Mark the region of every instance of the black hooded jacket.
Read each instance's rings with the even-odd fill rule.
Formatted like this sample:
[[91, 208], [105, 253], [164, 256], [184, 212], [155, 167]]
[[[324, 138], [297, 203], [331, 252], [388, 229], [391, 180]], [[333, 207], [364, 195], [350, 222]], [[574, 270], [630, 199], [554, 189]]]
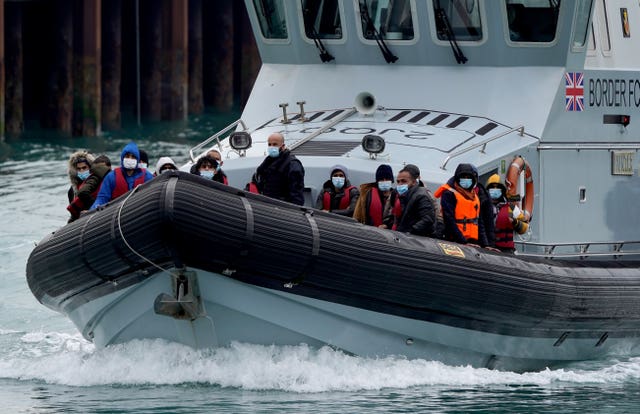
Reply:
[[402, 215], [398, 221], [396, 230], [422, 236], [432, 236], [434, 232], [434, 227], [436, 220], [435, 213], [435, 209], [425, 187], [414, 185], [402, 196], [400, 196], [400, 200], [402, 207]]
[[286, 201], [300, 205], [304, 205], [304, 169], [300, 161], [286, 149], [280, 153], [278, 157], [266, 157], [262, 164], [258, 167], [254, 176], [256, 184], [260, 193], [270, 197]]

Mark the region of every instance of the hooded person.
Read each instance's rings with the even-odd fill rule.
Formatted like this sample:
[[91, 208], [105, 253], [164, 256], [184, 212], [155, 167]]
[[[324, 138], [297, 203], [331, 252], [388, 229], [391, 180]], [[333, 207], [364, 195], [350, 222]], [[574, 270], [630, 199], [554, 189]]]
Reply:
[[156, 165], [156, 169], [155, 176], [157, 176], [163, 173], [163, 172], [172, 171], [178, 170], [178, 169], [174, 161], [169, 157], [160, 157]]
[[139, 168], [140, 154], [137, 146], [133, 141], [124, 147], [120, 155], [121, 166], [114, 169], [106, 175], [101, 185], [100, 190], [91, 208], [94, 209], [105, 204], [114, 199], [126, 193], [132, 189], [145, 182], [153, 179], [153, 176], [148, 170]]
[[111, 170], [111, 163], [109, 158], [105, 155], [101, 155], [96, 157], [92, 164], [89, 177], [85, 180], [79, 189], [75, 197], [70, 203], [67, 208], [71, 216], [68, 221], [69, 223], [79, 218], [82, 212], [89, 209], [92, 205], [97, 197], [101, 184], [104, 178]]
[[480, 199], [475, 189], [478, 182], [477, 169], [471, 164], [462, 163], [458, 165], [453, 177], [445, 184], [438, 188], [434, 194], [435, 198], [440, 198], [444, 225], [444, 237], [448, 240], [464, 244], [478, 244], [483, 247], [488, 246], [487, 239], [480, 209]]
[[76, 196], [83, 182], [89, 177], [92, 164], [94, 160], [94, 156], [86, 151], [82, 150], [72, 153], [68, 161], [68, 173], [71, 186], [68, 191], [68, 198], [70, 204]]
[[140, 154], [139, 163], [139, 168], [144, 169], [148, 169], [149, 161], [148, 155], [146, 151], [139, 149], [139, 156]]
[[492, 219], [494, 222], [494, 233], [495, 247], [501, 251], [506, 252], [515, 252], [515, 246], [512, 233], [515, 231], [519, 234], [525, 233], [528, 229], [528, 225], [524, 219], [524, 215], [517, 206], [513, 206], [508, 202], [506, 197], [507, 193], [506, 187], [500, 182], [500, 178], [498, 174], [494, 174], [487, 179], [486, 188], [492, 203]]
[[376, 170], [375, 175], [375, 182], [362, 184], [360, 187], [360, 196], [356, 204], [353, 217], [361, 223], [382, 228], [392, 229], [395, 221], [394, 212], [399, 214], [401, 209], [399, 200], [396, 192], [393, 187], [394, 177], [391, 166], [384, 164], [380, 164]]
[[340, 165], [336, 165], [330, 168], [329, 179], [323, 184], [323, 188], [318, 197], [316, 203], [316, 208], [322, 210], [349, 217], [353, 216], [355, 207], [360, 194], [358, 188], [352, 185], [348, 178], [348, 169], [344, 166]]
[[413, 168], [404, 168], [399, 171], [396, 180], [396, 191], [400, 200], [401, 208], [400, 214], [394, 214], [395, 218], [395, 229], [400, 232], [408, 233], [421, 236], [433, 236], [436, 223], [436, 218], [435, 209], [431, 198], [427, 193], [427, 189], [423, 186], [418, 185], [419, 170], [414, 165]]

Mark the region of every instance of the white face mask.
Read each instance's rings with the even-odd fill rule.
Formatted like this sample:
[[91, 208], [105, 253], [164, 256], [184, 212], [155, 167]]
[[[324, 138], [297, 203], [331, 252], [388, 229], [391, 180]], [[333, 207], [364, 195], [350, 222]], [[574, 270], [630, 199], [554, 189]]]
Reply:
[[134, 169], [137, 167], [138, 163], [137, 159], [125, 158], [122, 163], [123, 168], [128, 169]]
[[148, 165], [147, 163], [141, 162], [138, 164], [139, 168], [147, 169]]

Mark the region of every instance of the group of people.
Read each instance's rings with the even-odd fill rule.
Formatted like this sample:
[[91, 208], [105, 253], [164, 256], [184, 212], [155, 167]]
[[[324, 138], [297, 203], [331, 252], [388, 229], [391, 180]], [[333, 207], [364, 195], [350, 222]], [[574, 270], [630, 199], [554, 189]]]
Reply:
[[[412, 164], [406, 165], [394, 176], [391, 166], [383, 164], [376, 169], [374, 182], [362, 184], [358, 188], [350, 182], [348, 169], [340, 164], [330, 168], [329, 179], [324, 183], [316, 201], [315, 208], [336, 214], [352, 217], [364, 224], [416, 235], [438, 238], [464, 244], [470, 244], [506, 252], [514, 252], [513, 232], [521, 234], [527, 231], [528, 224], [518, 206], [507, 198], [507, 191], [498, 174], [492, 175], [484, 186], [479, 181], [478, 172], [473, 164], [459, 164], [453, 176], [433, 193], [424, 186], [418, 167]], [[69, 173], [71, 181], [68, 210], [71, 215], [70, 222], [78, 218], [83, 210], [94, 209], [125, 193], [159, 174], [179, 169], [170, 157], [161, 157], [157, 162], [155, 175], [146, 170], [149, 158], [132, 142], [122, 149], [120, 166], [112, 169], [109, 158], [103, 155], [96, 158], [84, 151], [74, 153], [69, 160]], [[258, 167], [246, 187], [248, 191], [300, 205], [304, 205], [304, 169], [301, 162], [287, 149], [283, 135], [278, 132], [268, 136], [267, 156]], [[223, 161], [220, 151], [211, 150], [191, 166], [191, 173], [228, 185], [228, 179], [222, 168]]]

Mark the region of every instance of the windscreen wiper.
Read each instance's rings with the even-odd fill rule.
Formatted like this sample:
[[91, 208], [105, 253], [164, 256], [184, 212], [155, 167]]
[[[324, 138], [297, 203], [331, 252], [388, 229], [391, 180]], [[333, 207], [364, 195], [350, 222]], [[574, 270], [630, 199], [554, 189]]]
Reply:
[[333, 55], [331, 55], [325, 47], [320, 38], [319, 34], [315, 28], [315, 24], [311, 20], [308, 8], [305, 7], [304, 0], [301, 0], [301, 4], [302, 8], [305, 27], [306, 32], [307, 36], [311, 38], [314, 42], [316, 47], [320, 53], [320, 57], [323, 63], [331, 61], [335, 59]]
[[375, 27], [375, 25], [369, 14], [368, 9], [367, 1], [364, 0], [364, 7], [361, 7], [360, 11], [362, 20], [366, 27], [366, 31], [373, 33], [374, 38], [380, 49], [387, 63], [393, 63], [397, 61], [398, 57], [393, 54], [384, 41], [384, 40], [379, 32]]
[[439, 0], [435, 0], [436, 12], [436, 18], [439, 23], [438, 28], [438, 34], [444, 36], [449, 42], [453, 52], [455, 58], [458, 64], [465, 64], [468, 60], [462, 51], [457, 42], [449, 20], [447, 15], [445, 11], [441, 6]]

